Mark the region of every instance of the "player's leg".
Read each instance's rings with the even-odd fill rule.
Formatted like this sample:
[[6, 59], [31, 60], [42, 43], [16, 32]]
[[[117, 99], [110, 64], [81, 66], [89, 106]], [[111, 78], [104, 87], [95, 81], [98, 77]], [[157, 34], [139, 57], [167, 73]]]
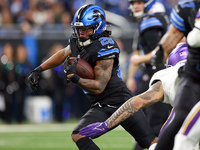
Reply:
[[106, 120], [109, 116], [104, 112], [103, 111], [102, 112], [103, 108], [91, 108], [81, 119], [80, 121], [73, 131], [72, 136], [73, 141], [76, 143], [77, 147], [81, 150], [100, 150], [98, 146], [93, 142], [91, 138], [85, 137], [82, 136], [78, 134], [80, 129], [92, 123], [98, 122], [102, 122]]
[[121, 126], [133, 136], [139, 145], [143, 148], [148, 148], [154, 141], [156, 137], [149, 125], [149, 123], [147, 121], [146, 117], [143, 112], [144, 111], [140, 110], [132, 116], [127, 119], [123, 122], [122, 121]]
[[[164, 124], [163, 125], [160, 131], [159, 135], [162, 134], [163, 130], [170, 124], [174, 116], [174, 109], [172, 108], [171, 112], [168, 118]], [[155, 150], [155, 148], [157, 144], [158, 143], [156, 143], [152, 144], [149, 148], [149, 150]], [[159, 137], [158, 136], [158, 138], [159, 138]]]
[[174, 106], [174, 113], [175, 113], [174, 117], [169, 125], [163, 130], [158, 139], [158, 143], [156, 147], [156, 150], [171, 150], [173, 147], [174, 142], [174, 138], [181, 126], [186, 117], [194, 105], [199, 101], [200, 93], [200, 86], [193, 80], [188, 78], [182, 77], [181, 77], [179, 81], [179, 82], [175, 99]]
[[193, 150], [197, 143], [199, 142], [200, 138], [200, 106], [200, 102], [198, 102], [193, 108], [190, 113], [189, 113], [182, 126], [175, 138], [175, 142], [173, 150]]
[[197, 14], [195, 22], [194, 26], [195, 26], [192, 31], [188, 34], [187, 39], [188, 48], [189, 54], [187, 58], [187, 62], [185, 66], [185, 70], [186, 74], [189, 78], [193, 78], [193, 79], [198, 81], [199, 83], [200, 81], [200, 8]]
[[159, 137], [161, 133], [162, 135], [163, 130], [170, 124], [174, 116], [174, 110], [173, 107], [169, 116], [165, 122], [160, 130]]

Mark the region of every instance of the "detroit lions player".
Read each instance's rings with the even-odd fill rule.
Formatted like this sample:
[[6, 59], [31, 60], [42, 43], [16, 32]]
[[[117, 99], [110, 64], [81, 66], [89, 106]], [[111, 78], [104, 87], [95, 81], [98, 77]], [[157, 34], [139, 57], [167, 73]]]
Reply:
[[181, 127], [183, 122], [190, 111], [197, 102], [199, 102], [200, 92], [200, 33], [200, 0], [187, 0], [185, 1], [181, 1], [176, 5], [172, 11], [171, 16], [171, 23], [169, 31], [165, 34], [163, 38], [161, 39], [160, 44], [155, 50], [155, 54], [153, 56], [152, 60], [152, 64], [156, 65], [158, 66], [162, 64], [163, 60], [163, 56], [167, 56], [171, 52], [172, 48], [176, 45], [183, 36], [187, 37], [187, 42], [189, 54], [187, 60], [187, 62], [184, 68], [180, 70], [179, 75], [180, 73], [180, 78], [175, 99], [174, 112], [175, 110], [175, 116], [170, 124], [163, 132], [160, 136], [155, 150], [172, 150], [174, 142], [174, 138], [177, 133]]
[[[122, 80], [120, 75], [119, 62], [119, 49], [115, 41], [110, 37], [110, 31], [106, 30], [106, 21], [105, 14], [102, 8], [96, 5], [91, 4], [82, 6], [76, 13], [73, 19], [72, 26], [74, 32], [70, 39], [70, 45], [63, 49], [59, 51], [47, 60], [34, 70], [33, 70], [28, 79], [33, 90], [37, 90], [37, 85], [39, 76], [41, 71], [49, 69], [58, 66], [64, 62], [65, 70], [66, 75], [69, 81], [71, 81], [81, 87], [84, 91], [91, 103], [91, 107], [81, 119], [80, 121], [73, 131], [72, 138], [75, 143], [80, 150], [99, 150], [99, 147], [93, 142], [91, 138], [85, 137], [79, 134], [79, 129], [84, 127], [91, 123], [105, 120], [118, 108], [128, 99], [133, 96], [126, 86]], [[140, 111], [125, 121], [121, 123], [121, 126], [134, 137], [141, 147], [147, 148], [156, 141], [156, 138], [147, 122], [144, 112]], [[75, 72], [78, 59], [71, 65], [67, 64], [68, 56], [79, 57], [85, 60], [90, 63], [94, 70], [95, 78], [94, 80], [80, 78]]]
[[[127, 101], [110, 117], [105, 121], [104, 122], [96, 123], [90, 125], [80, 130], [80, 134], [87, 136], [99, 135], [105, 132], [109, 129], [114, 127], [124, 120], [125, 120], [129, 117], [135, 113], [140, 109], [144, 107], [147, 107], [151, 105], [160, 101], [169, 104], [173, 106], [174, 105], [174, 101], [175, 93], [176, 91], [179, 78], [178, 77], [178, 72], [179, 68], [183, 67], [186, 61], [186, 60], [188, 53], [187, 48], [187, 44], [185, 43], [181, 43], [177, 45], [177, 46], [170, 54], [166, 64], [167, 64], [167, 68], [159, 71], [154, 74], [150, 81], [148, 90], [141, 94], [133, 97]], [[165, 123], [168, 124], [169, 122]]]

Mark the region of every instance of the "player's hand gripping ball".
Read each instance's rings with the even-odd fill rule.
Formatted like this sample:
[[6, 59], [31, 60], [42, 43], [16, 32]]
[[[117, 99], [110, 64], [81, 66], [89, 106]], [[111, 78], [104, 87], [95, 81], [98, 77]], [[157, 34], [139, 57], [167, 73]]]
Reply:
[[[78, 62], [76, 66], [76, 74], [82, 78], [89, 79], [94, 79], [94, 73], [93, 69], [89, 63], [83, 59], [79, 58], [78, 58]], [[77, 58], [75, 57], [70, 57], [68, 60], [68, 64], [70, 65], [74, 64], [73, 63]]]

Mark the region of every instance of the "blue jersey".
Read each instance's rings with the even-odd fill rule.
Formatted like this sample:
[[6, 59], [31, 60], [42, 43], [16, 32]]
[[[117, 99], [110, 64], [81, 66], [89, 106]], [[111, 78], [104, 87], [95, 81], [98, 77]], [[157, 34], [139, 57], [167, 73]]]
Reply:
[[[81, 58], [85, 60], [94, 68], [95, 65], [97, 60], [110, 59], [114, 59], [114, 63], [112, 71], [111, 77], [104, 91], [99, 95], [95, 95], [84, 91], [87, 96], [88, 96], [92, 103], [99, 102], [113, 105], [116, 104], [120, 103], [125, 100], [125, 99], [120, 99], [119, 96], [123, 94], [125, 98], [126, 97], [126, 100], [131, 97], [132, 93], [127, 89], [124, 82], [122, 81], [120, 72], [119, 63], [119, 57], [120, 51], [117, 44], [116, 43], [111, 37], [100, 37], [100, 38], [94, 41], [89, 45], [84, 47], [78, 48], [76, 43], [77, 43], [76, 38], [72, 38], [70, 39], [70, 43], [72, 54], [73, 57], [77, 57], [79, 54], [80, 58]], [[127, 96], [128, 93], [128, 98]]]
[[193, 29], [195, 21], [195, 18], [198, 10], [200, 6], [200, 1], [198, 0], [187, 0], [185, 1], [180, 1], [173, 9], [170, 15], [170, 20], [171, 22], [175, 27], [176, 28], [185, 34], [186, 38], [188, 34], [192, 29]]

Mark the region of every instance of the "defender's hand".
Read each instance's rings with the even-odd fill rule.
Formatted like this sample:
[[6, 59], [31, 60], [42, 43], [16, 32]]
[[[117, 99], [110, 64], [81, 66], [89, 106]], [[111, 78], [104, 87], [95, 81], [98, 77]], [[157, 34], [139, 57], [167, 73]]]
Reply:
[[107, 127], [107, 123], [106, 121], [104, 122], [99, 122], [91, 124], [79, 130], [79, 134], [82, 135], [84, 135], [86, 137], [91, 137], [100, 135], [108, 131], [110, 129]]
[[42, 69], [43, 68], [39, 67], [37, 68], [32, 71], [31, 72], [28, 78], [28, 81], [30, 85], [33, 92], [35, 92], [37, 90], [38, 86], [38, 80], [42, 71]]
[[154, 68], [163, 66], [164, 65], [163, 60], [164, 62], [164, 53], [163, 49], [161, 45], [159, 45], [159, 49], [153, 54], [151, 60], [151, 64]]

